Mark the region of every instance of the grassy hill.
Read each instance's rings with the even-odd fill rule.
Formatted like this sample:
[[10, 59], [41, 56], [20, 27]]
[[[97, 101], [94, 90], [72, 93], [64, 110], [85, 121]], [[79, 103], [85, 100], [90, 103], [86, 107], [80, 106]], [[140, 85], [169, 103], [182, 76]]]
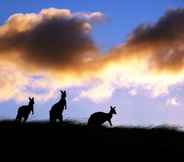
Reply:
[[67, 121], [62, 124], [58, 124], [52, 125], [47, 122], [34, 122], [28, 123], [21, 125], [17, 125], [12, 121], [0, 121], [0, 141], [1, 145], [4, 142], [7, 146], [7, 142], [16, 146], [21, 144], [24, 148], [24, 145], [28, 146], [32, 145], [38, 148], [46, 148], [50, 149], [56, 145], [62, 148], [67, 148], [69, 145], [69, 150], [82, 148], [85, 149], [93, 147], [97, 149], [114, 149], [120, 146], [122, 153], [131, 152], [143, 152], [164, 153], [173, 152], [171, 153], [183, 152], [184, 148], [184, 132], [180, 131], [175, 128], [166, 127], [146, 128], [135, 128], [121, 127], [105, 128], [107, 127], [91, 128], [88, 127], [84, 124], [76, 123], [71, 121]]

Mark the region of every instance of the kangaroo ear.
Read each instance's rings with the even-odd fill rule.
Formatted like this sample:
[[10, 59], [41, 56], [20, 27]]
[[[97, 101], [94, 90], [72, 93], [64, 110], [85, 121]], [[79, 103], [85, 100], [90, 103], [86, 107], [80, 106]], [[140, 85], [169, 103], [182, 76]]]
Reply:
[[34, 97], [32, 97], [32, 100], [34, 100]]
[[116, 107], [117, 106], [112, 107], [115, 109]]
[[29, 100], [31, 100], [31, 97], [29, 97]]
[[63, 94], [63, 92], [64, 91], [60, 90], [61, 94]]

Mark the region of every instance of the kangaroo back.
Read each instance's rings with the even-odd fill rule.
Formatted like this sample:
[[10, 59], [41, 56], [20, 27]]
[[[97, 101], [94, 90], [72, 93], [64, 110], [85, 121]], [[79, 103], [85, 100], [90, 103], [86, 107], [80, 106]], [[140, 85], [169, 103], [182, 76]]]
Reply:
[[107, 120], [109, 123], [111, 127], [112, 125], [111, 119], [114, 113], [115, 114], [116, 114], [115, 107], [112, 107], [111, 105], [109, 113], [99, 112], [97, 112], [91, 115], [88, 121], [88, 125], [91, 126], [99, 126], [106, 122]]
[[88, 121], [88, 125], [94, 126], [98, 126], [103, 124], [104, 123], [108, 120], [109, 120], [110, 117], [108, 113], [101, 112], [97, 112], [93, 114], [92, 114], [89, 119]]

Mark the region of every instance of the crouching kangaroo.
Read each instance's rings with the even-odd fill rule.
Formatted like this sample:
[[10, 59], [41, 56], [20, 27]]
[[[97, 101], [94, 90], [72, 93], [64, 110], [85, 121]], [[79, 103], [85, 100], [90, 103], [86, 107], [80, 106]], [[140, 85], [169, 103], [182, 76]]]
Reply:
[[23, 122], [24, 124], [26, 122], [31, 112], [32, 112], [33, 115], [34, 113], [34, 111], [33, 107], [34, 103], [34, 97], [30, 98], [29, 96], [29, 104], [28, 105], [24, 105], [18, 108], [16, 119], [16, 122], [19, 123]]
[[109, 113], [99, 112], [97, 112], [91, 115], [88, 121], [88, 126], [99, 126], [106, 122], [107, 121], [109, 122], [110, 126], [112, 126], [112, 122], [111, 121], [113, 114], [116, 114], [115, 105], [113, 108], [111, 105]]
[[61, 93], [61, 97], [59, 101], [55, 104], [53, 105], [50, 111], [50, 121], [51, 123], [55, 123], [57, 119], [58, 120], [60, 120], [58, 121], [63, 122], [63, 116], [62, 114], [65, 108], [65, 110], [67, 109], [66, 100], [66, 91], [60, 91]]

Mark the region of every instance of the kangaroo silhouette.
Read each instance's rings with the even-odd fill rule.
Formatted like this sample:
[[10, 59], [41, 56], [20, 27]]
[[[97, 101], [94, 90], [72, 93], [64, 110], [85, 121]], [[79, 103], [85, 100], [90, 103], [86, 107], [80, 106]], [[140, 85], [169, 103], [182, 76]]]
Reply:
[[59, 101], [55, 104], [53, 105], [50, 111], [50, 122], [53, 123], [54, 123], [58, 120], [61, 122], [63, 122], [63, 116], [62, 114], [65, 108], [65, 110], [67, 109], [66, 98], [66, 91], [60, 91], [61, 93], [61, 97]]
[[32, 112], [33, 115], [34, 113], [34, 108], [33, 110], [34, 101], [34, 97], [30, 98], [29, 96], [29, 104], [28, 105], [24, 105], [18, 108], [16, 119], [16, 122], [21, 123], [21, 122], [25, 123], [27, 120], [31, 112]]
[[109, 122], [110, 126], [112, 126], [112, 122], [111, 121], [113, 114], [116, 114], [115, 105], [114, 107], [110, 106], [110, 110], [109, 113], [101, 112], [97, 112], [91, 115], [89, 119], [88, 120], [88, 126], [99, 126], [106, 122], [107, 121]]

